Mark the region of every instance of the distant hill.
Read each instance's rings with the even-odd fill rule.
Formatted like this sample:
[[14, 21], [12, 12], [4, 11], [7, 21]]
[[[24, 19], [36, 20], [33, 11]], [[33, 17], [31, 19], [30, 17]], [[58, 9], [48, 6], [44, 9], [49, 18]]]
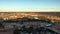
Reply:
[[40, 12], [37, 14], [45, 14], [52, 15], [60, 17], [60, 12]]

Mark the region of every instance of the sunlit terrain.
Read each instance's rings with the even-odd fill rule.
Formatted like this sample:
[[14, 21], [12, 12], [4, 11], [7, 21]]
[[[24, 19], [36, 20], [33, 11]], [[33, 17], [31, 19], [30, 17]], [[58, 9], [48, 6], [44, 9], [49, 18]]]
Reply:
[[35, 13], [32, 12], [28, 13], [30, 12], [23, 13], [25, 12], [22, 12], [18, 13], [20, 12], [12, 13], [7, 13], [9, 12], [3, 13], [4, 12], [0, 13], [0, 18], [8, 19], [12, 19], [25, 17], [37, 17], [38, 18], [42, 16], [42, 17], [46, 17], [46, 18], [50, 19], [54, 20], [52, 19], [60, 20], [60, 17], [56, 15], [53, 15], [56, 13], [51, 13], [51, 15], [48, 13], [37, 13], [39, 12]]

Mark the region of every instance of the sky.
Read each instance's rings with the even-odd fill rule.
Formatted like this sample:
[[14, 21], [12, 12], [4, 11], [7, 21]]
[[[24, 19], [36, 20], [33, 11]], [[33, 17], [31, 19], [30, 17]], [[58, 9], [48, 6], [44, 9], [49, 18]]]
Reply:
[[60, 0], [0, 0], [0, 11], [60, 11]]

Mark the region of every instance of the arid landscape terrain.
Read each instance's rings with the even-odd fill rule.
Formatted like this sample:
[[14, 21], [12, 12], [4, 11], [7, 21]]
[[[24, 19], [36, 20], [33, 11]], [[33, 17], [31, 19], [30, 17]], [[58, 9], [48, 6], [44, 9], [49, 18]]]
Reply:
[[[19, 25], [20, 23], [23, 22], [23, 26], [24, 24], [27, 24], [25, 25], [27, 28], [28, 26], [26, 26], [26, 25], [28, 25], [30, 26], [34, 24], [34, 25], [38, 25], [38, 24], [40, 25], [41, 23], [48, 23], [49, 22], [49, 24], [46, 24], [46, 25], [42, 24], [44, 26], [44, 28], [50, 29], [50, 30], [54, 31], [53, 33], [55, 33], [56, 34], [56, 31], [58, 33], [60, 32], [59, 28], [60, 29], [59, 25], [60, 26], [60, 12], [0, 12], [0, 22], [2, 22], [1, 20], [3, 19], [3, 22], [6, 24], [4, 26], [6, 26], [6, 25], [11, 28], [8, 28], [8, 30], [6, 29], [6, 31], [5, 32], [0, 32], [0, 34], [13, 34], [14, 31], [14, 29], [11, 29], [14, 24], [21, 26], [21, 25]], [[49, 21], [47, 22], [43, 20], [43, 21], [41, 20], [41, 21], [38, 21], [38, 20], [40, 20], [40, 19], [47, 19], [47, 18], [51, 20], [51, 22]], [[35, 21], [31, 18], [38, 19], [37, 21]], [[54, 20], [57, 21], [56, 23], [55, 22], [52, 22]], [[46, 25], [49, 25], [49, 27], [45, 27]], [[32, 19], [32, 21], [30, 22], [29, 19]], [[9, 21], [7, 20], [12, 20], [12, 22]], [[52, 24], [53, 23], [53, 25], [51, 26], [49, 24]], [[15, 19], [15, 22], [14, 21], [13, 19]], [[47, 33], [49, 34], [47, 30]], [[50, 32], [50, 34], [53, 32]], [[17, 18], [19, 18], [18, 20]], [[17, 21], [19, 21], [18, 23]], [[27, 22], [24, 22], [27, 21]], [[24, 18], [24, 17], [26, 17]], [[26, 20], [24, 21], [24, 20]], [[32, 21], [34, 21], [32, 22]], [[8, 25], [8, 24], [10, 24]], [[41, 27], [39, 26], [39, 27]], [[42, 21], [42, 22], [41, 22]], [[59, 22], [58, 21], [59, 21]], [[2, 24], [3, 24], [3, 23]], [[10, 26], [9, 26], [10, 25]], [[41, 34], [42, 34], [42, 33]]]
[[41, 16], [45, 16], [49, 18], [55, 18], [60, 19], [60, 12], [0, 12], [0, 18], [16, 18], [27, 17], [36, 16], [37, 17]]

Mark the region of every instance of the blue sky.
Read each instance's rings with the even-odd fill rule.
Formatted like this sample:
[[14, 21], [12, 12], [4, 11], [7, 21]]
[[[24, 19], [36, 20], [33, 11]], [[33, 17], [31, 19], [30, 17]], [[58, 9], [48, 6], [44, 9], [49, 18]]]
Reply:
[[0, 0], [0, 10], [3, 11], [15, 11], [13, 10], [18, 11], [32, 11], [30, 10], [35, 11], [60, 11], [60, 0]]

